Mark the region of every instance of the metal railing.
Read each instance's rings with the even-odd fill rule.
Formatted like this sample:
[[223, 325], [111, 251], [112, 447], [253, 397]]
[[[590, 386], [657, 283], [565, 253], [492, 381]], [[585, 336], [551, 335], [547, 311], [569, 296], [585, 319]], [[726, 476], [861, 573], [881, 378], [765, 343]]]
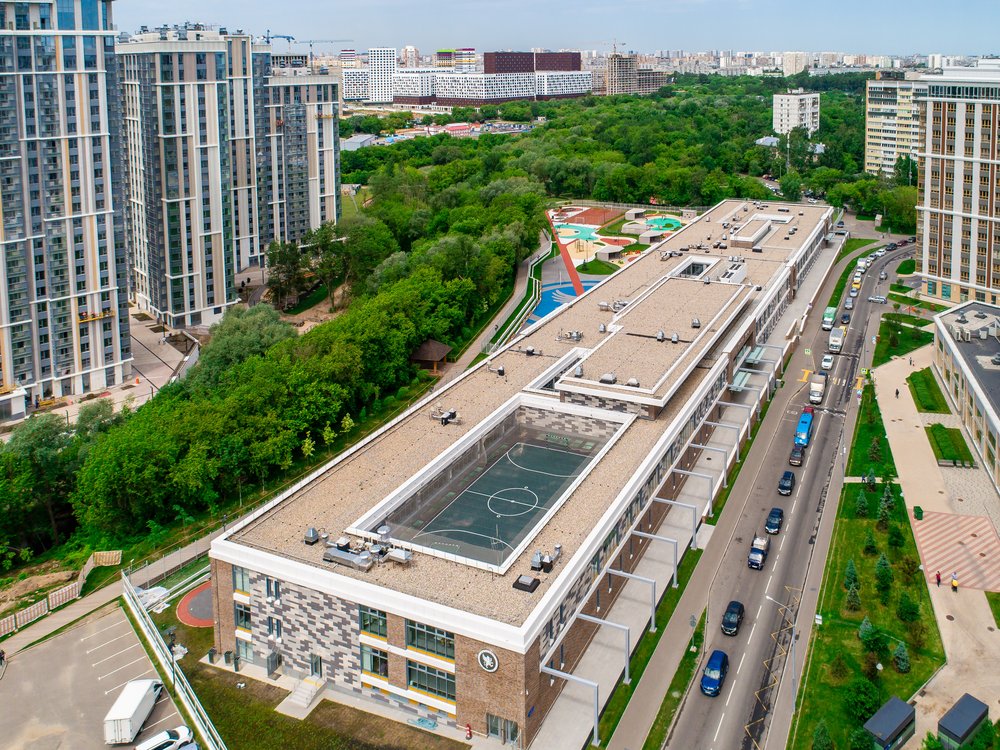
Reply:
[[122, 577], [125, 604], [139, 626], [140, 634], [152, 650], [161, 667], [165, 679], [172, 684], [176, 696], [184, 707], [195, 726], [207, 750], [228, 750], [207, 713], [204, 709], [179, 665], [175, 663], [171, 652], [142, 604], [136, 591], [124, 571]]

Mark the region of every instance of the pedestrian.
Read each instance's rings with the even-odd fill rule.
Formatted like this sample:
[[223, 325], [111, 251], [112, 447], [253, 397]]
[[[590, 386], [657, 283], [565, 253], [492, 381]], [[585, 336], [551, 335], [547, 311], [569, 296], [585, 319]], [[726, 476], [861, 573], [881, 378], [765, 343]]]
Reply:
[[940, 587], [941, 583], [941, 575], [940, 571], [937, 571], [936, 576], [936, 581], [937, 587]]
[[898, 400], [899, 394], [899, 390], [898, 387], [895, 391], [895, 398], [897, 398]]
[[1, 667], [5, 664], [6, 660], [5, 652], [4, 650], [0, 650], [0, 667]]
[[957, 571], [952, 576], [951, 583], [952, 591], [957, 593], [958, 589]]

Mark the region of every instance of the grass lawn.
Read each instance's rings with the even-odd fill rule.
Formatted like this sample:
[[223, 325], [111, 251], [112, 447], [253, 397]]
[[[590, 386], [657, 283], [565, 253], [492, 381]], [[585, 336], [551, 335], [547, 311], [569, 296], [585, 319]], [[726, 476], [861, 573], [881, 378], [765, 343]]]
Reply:
[[[897, 475], [890, 446], [885, 436], [885, 430], [873, 385], [865, 384], [860, 411], [848, 460], [847, 476], [864, 476], [874, 471], [876, 476], [881, 476], [883, 468], [888, 468], [893, 476]], [[879, 460], [875, 461], [870, 457], [871, 443], [877, 436], [879, 443]]]
[[890, 292], [888, 296], [891, 302], [898, 302], [905, 306], [919, 307], [934, 312], [940, 312], [949, 308], [948, 306], [935, 303], [926, 300], [922, 300], [900, 294]]
[[915, 350], [932, 342], [934, 337], [932, 332], [906, 328], [898, 328], [892, 322], [882, 321], [879, 327], [878, 338], [873, 356], [872, 367], [877, 367], [889, 361], [894, 356], [904, 356]]
[[705, 614], [703, 613], [693, 635], [692, 642], [695, 647], [694, 652], [689, 648], [684, 654], [666, 693], [644, 744], [642, 750], [660, 750], [681, 700], [685, 694], [695, 674], [701, 653], [700, 647], [704, 639]]
[[995, 621], [997, 622], [997, 626], [1000, 627], [1000, 592], [985, 592], [990, 607], [993, 613]]
[[912, 288], [904, 284], [896, 283], [890, 283], [890, 291], [895, 293], [899, 295], [908, 295], [912, 290]]
[[[319, 704], [305, 721], [301, 721], [275, 712], [274, 707], [289, 694], [284, 689], [252, 679], [242, 678], [230, 671], [206, 665], [198, 662], [213, 644], [212, 628], [189, 628], [176, 620], [176, 600], [168, 609], [151, 617], [161, 630], [168, 626], [176, 627], [177, 642], [187, 647], [190, 652], [179, 663], [220, 735], [229, 747], [244, 750], [267, 750], [280, 747], [310, 750], [375, 750], [388, 747], [416, 747], [432, 750], [463, 750], [467, 745], [380, 716], [326, 701]], [[245, 689], [237, 689], [236, 682], [246, 682]]]
[[661, 637], [666, 630], [665, 625], [669, 620], [702, 554], [702, 549], [693, 550], [687, 549], [678, 568], [678, 588], [673, 588], [668, 585], [656, 608], [657, 633], [650, 633], [647, 629], [643, 634], [630, 659], [630, 685], [618, 682], [602, 712], [599, 721], [599, 731], [603, 745], [611, 737], [620, 720], [635, 689]]
[[866, 238], [849, 238], [844, 244], [837, 257], [835, 262], [838, 262], [861, 248], [876, 242], [876, 239]]
[[912, 373], [906, 380], [918, 411], [926, 413], [938, 413], [947, 414], [951, 412], [946, 400], [938, 385], [931, 368], [929, 367]]
[[618, 271], [620, 267], [611, 263], [596, 258], [576, 267], [577, 271], [580, 273], [592, 275], [609, 275]]
[[295, 315], [306, 311], [317, 305], [325, 303], [329, 307], [328, 299], [329, 295], [325, 284], [322, 284], [305, 296], [299, 299], [296, 305], [282, 312], [288, 315]]
[[915, 273], [916, 267], [916, 262], [914, 258], [909, 258], [900, 262], [896, 269], [896, 273], [899, 275], [907, 275]]
[[[882, 487], [869, 494], [869, 518], [858, 518], [855, 513], [856, 498], [865, 487], [860, 484], [847, 484], [841, 495], [832, 545], [825, 571], [818, 609], [824, 623], [813, 629], [792, 737], [788, 747], [794, 750], [809, 750], [812, 745], [812, 733], [820, 719], [825, 720], [836, 748], [848, 748], [848, 735], [868, 718], [852, 711], [848, 705], [853, 680], [862, 676], [866, 668], [874, 675], [874, 657], [867, 656], [857, 633], [864, 616], [888, 638], [888, 652], [877, 657], [886, 668], [874, 679], [883, 697], [896, 695], [907, 701], [945, 660], [940, 637], [933, 615], [926, 582], [918, 569], [919, 559], [898, 485], [891, 485], [895, 501], [890, 522], [902, 532], [903, 547], [895, 548], [888, 544], [888, 533], [878, 529], [876, 519]], [[887, 605], [883, 605], [875, 588], [875, 566], [879, 555], [864, 554], [865, 538], [869, 530], [873, 532], [879, 552], [885, 552], [892, 567], [893, 579]], [[847, 593], [843, 583], [848, 562], [853, 559], [858, 573], [861, 605], [857, 612], [847, 609]], [[918, 624], [905, 624], [896, 616], [897, 604], [904, 591], [919, 607]], [[907, 673], [897, 672], [891, 655], [899, 641], [906, 642], [912, 669]]]
[[596, 233], [600, 235], [634, 237], [638, 235], [633, 234], [624, 234], [621, 230], [627, 220], [622, 215], [621, 217], [612, 221], [596, 230]]
[[[849, 262], [842, 272], [828, 303], [829, 307], [839, 307], [843, 292], [849, 280], [853, 275], [856, 267], [855, 263]], [[843, 249], [836, 260], [839, 261], [848, 255]], [[861, 240], [867, 243], [873, 242], [873, 240]], [[846, 250], [846, 245], [855, 240], [849, 240], [845, 245]], [[861, 256], [861, 251], [857, 251], [857, 255]]]
[[903, 313], [886, 313], [882, 315], [882, 320], [920, 327], [927, 326], [931, 321], [915, 315], [911, 315]]
[[935, 456], [939, 460], [973, 462], [973, 457], [960, 428], [949, 428], [937, 423], [924, 427]]

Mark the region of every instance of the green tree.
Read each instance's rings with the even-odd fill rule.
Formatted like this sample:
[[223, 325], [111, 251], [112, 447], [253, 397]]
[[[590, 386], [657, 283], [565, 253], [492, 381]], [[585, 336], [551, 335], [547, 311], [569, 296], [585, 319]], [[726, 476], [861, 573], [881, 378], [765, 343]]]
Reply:
[[828, 729], [825, 720], [821, 719], [817, 724], [814, 730], [812, 738], [812, 750], [834, 750], [834, 746]]
[[334, 305], [336, 287], [343, 277], [345, 268], [344, 253], [341, 239], [337, 237], [337, 231], [335, 222], [326, 222], [307, 234], [304, 243], [308, 248], [310, 259], [310, 268], [323, 284], [327, 291], [329, 308], [333, 309]]
[[324, 445], [331, 446], [337, 435], [336, 429], [327, 421], [324, 426], [321, 435]]
[[876, 436], [872, 438], [868, 451], [869, 460], [875, 463], [881, 462], [882, 456], [881, 442], [880, 437]]
[[903, 591], [897, 605], [896, 613], [899, 620], [906, 623], [913, 622], [919, 619], [920, 613], [919, 604], [912, 599], [907, 592]]
[[890, 525], [888, 532], [888, 545], [893, 548], [900, 549], [905, 546], [905, 538], [903, 533], [897, 525]]
[[877, 523], [878, 528], [883, 531], [888, 529], [890, 518], [890, 511], [888, 507], [885, 503], [880, 503], [879, 508]]
[[905, 673], [909, 672], [911, 667], [909, 654], [905, 643], [900, 642], [894, 651], [893, 656], [893, 661], [896, 668], [900, 673]]
[[857, 586], [859, 582], [856, 565], [853, 558], [848, 561], [846, 568], [844, 582], [844, 588], [849, 589], [853, 586]]
[[885, 553], [881, 553], [875, 567], [876, 589], [881, 593], [885, 594], [891, 588], [893, 577], [891, 565]]
[[862, 727], [857, 727], [852, 732], [849, 738], [849, 750], [870, 750], [873, 746], [872, 736]]
[[858, 634], [859, 639], [864, 643], [871, 636], [874, 631], [874, 627], [869, 618], [865, 615], [859, 627]]
[[866, 492], [862, 489], [857, 495], [855, 503], [855, 515], [859, 518], [867, 518], [869, 511], [869, 500]]
[[878, 553], [878, 547], [872, 530], [868, 528], [865, 535], [863, 550], [866, 555], [873, 555]]
[[864, 677], [857, 677], [849, 685], [845, 693], [848, 713], [862, 722], [867, 721], [880, 708], [879, 692], [877, 686], [870, 680]]
[[350, 432], [354, 429], [355, 425], [354, 421], [349, 414], [344, 414], [343, 418], [341, 422], [341, 433], [345, 435]]
[[861, 607], [861, 600], [858, 585], [853, 585], [848, 588], [846, 600], [846, 608], [850, 611], [858, 611]]
[[802, 182], [801, 178], [797, 172], [791, 171], [782, 177], [779, 183], [783, 197], [788, 201], [795, 202], [801, 200], [802, 194]]
[[901, 154], [897, 159], [894, 168], [893, 180], [897, 186], [916, 186], [918, 183], [918, 165], [916, 161], [907, 154]]
[[315, 453], [315, 443], [310, 434], [307, 433], [301, 444], [301, 449], [303, 457], [308, 460]]
[[275, 302], [275, 306], [280, 308], [284, 306], [288, 297], [299, 292], [303, 285], [306, 265], [304, 254], [295, 243], [274, 241], [269, 245], [267, 253], [267, 264], [269, 269], [268, 280], [268, 286]]
[[192, 387], [202, 389], [215, 388], [231, 367], [255, 356], [262, 356], [278, 343], [295, 338], [296, 334], [292, 326], [282, 321], [277, 311], [268, 304], [259, 304], [251, 308], [232, 306], [227, 309], [222, 319], [210, 328], [211, 340], [200, 350], [198, 363], [189, 376]]
[[399, 250], [399, 245], [392, 233], [383, 221], [365, 216], [361, 216], [343, 221], [337, 225], [338, 236], [345, 238], [343, 245], [345, 281], [352, 287], [363, 283], [372, 272], [383, 260]]

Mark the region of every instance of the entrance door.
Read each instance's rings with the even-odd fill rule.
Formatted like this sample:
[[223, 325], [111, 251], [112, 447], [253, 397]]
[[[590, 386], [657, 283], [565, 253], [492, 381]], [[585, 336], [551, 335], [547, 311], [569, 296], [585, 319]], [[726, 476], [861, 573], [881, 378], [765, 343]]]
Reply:
[[323, 664], [322, 657], [317, 654], [311, 654], [310, 659], [310, 675], [316, 677], [322, 677], [323, 669]]
[[269, 676], [277, 673], [281, 666], [282, 662], [282, 657], [280, 653], [276, 651], [271, 651], [267, 657], [267, 672]]
[[495, 716], [491, 714], [487, 714], [487, 736], [490, 737], [502, 738], [502, 734], [503, 720], [499, 717]]
[[519, 732], [519, 728], [516, 722], [492, 715], [488, 713], [486, 717], [487, 731], [487, 736], [499, 739], [503, 744], [510, 745], [516, 748], [520, 748]]

